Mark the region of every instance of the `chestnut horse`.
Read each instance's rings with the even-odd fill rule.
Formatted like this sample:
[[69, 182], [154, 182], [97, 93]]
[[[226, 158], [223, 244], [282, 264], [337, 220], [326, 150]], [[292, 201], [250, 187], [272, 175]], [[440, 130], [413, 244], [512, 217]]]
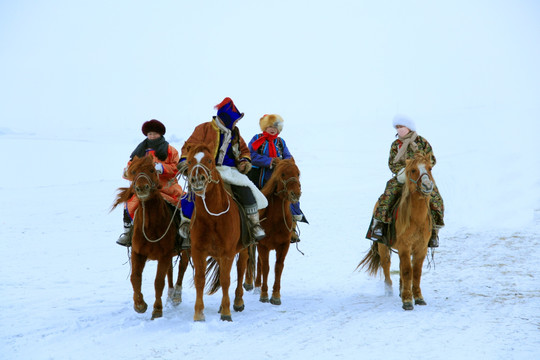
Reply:
[[131, 281], [134, 293], [133, 298], [135, 311], [142, 314], [148, 309], [141, 292], [142, 273], [147, 260], [158, 260], [158, 266], [154, 284], [155, 290], [155, 300], [151, 319], [162, 317], [163, 307], [161, 299], [165, 283], [165, 276], [168, 275], [169, 296], [175, 305], [181, 302], [181, 288], [183, 276], [188, 262], [188, 256], [186, 252], [183, 253], [179, 268], [179, 275], [176, 286], [173, 288], [172, 273], [172, 258], [179, 253], [175, 246], [177, 229], [175, 222], [176, 209], [173, 213], [159, 191], [161, 187], [154, 166], [154, 160], [150, 155], [141, 158], [135, 157], [127, 169], [127, 179], [131, 181], [130, 188], [120, 188], [112, 208], [124, 203], [135, 194], [140, 201], [140, 205], [135, 213], [133, 227], [131, 264], [132, 268]]
[[[186, 161], [188, 166], [187, 175], [190, 193], [194, 194], [195, 207], [191, 222], [191, 255], [195, 273], [196, 300], [194, 310], [194, 321], [205, 321], [203, 295], [205, 286], [207, 267], [209, 267], [208, 274], [213, 266], [216, 274], [212, 290], [208, 291], [210, 295], [222, 287], [222, 299], [220, 308], [221, 320], [232, 321], [230, 306], [230, 300], [228, 292], [230, 284], [230, 273], [236, 254], [240, 254], [237, 261], [238, 281], [235, 294], [234, 307], [235, 311], [242, 311], [244, 308], [242, 282], [249, 255], [241, 240], [241, 220], [238, 205], [224, 186], [224, 183], [216, 167], [212, 154], [206, 145], [200, 144], [190, 148]], [[211, 257], [211, 261], [207, 263], [207, 257]]]
[[[261, 288], [259, 301], [268, 302], [275, 305], [281, 305], [280, 289], [281, 285], [281, 278], [284, 267], [284, 262], [289, 249], [291, 239], [294, 229], [292, 213], [289, 205], [299, 201], [301, 195], [300, 172], [293, 159], [281, 160], [274, 170], [272, 175], [262, 190], [268, 201], [268, 207], [260, 211], [261, 224], [266, 235], [257, 245], [258, 257], [255, 287]], [[269, 300], [268, 293], [269, 255], [271, 250], [275, 250], [276, 254], [274, 284], [271, 298]], [[247, 289], [252, 289], [252, 275], [248, 272], [244, 286]]]
[[[397, 217], [395, 225], [396, 240], [391, 247], [397, 250], [400, 261], [400, 294], [404, 310], [413, 310], [413, 297], [415, 305], [426, 305], [420, 287], [423, 263], [427, 253], [428, 245], [432, 230], [432, 221], [429, 202], [434, 185], [434, 181], [431, 172], [432, 166], [431, 157], [418, 154], [414, 159], [406, 160], [405, 175], [405, 181], [397, 210]], [[392, 285], [390, 274], [390, 248], [380, 243], [374, 242], [366, 255], [356, 268], [367, 268], [368, 273], [375, 276], [381, 266], [383, 269], [387, 291], [391, 293]]]

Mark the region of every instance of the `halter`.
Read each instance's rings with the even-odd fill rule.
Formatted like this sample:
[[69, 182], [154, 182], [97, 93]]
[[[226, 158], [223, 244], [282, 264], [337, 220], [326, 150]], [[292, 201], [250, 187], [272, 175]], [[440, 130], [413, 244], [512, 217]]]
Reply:
[[[219, 213], [215, 213], [211, 212], [208, 208], [205, 200], [206, 196], [206, 190], [209, 184], [210, 183], [219, 184], [219, 179], [217, 180], [213, 179], [211, 170], [207, 167], [201, 164], [202, 163], [197, 163], [191, 170], [188, 176], [188, 183], [191, 188], [197, 197], [198, 195], [202, 200], [207, 213], [213, 216], [220, 216], [226, 213], [230, 210], [230, 200], [227, 196], [228, 204], [227, 209]], [[193, 189], [192, 181], [196, 181], [193, 179], [197, 179], [199, 175], [199, 171], [201, 171], [205, 177], [205, 179], [202, 184], [202, 188], [197, 190]]]
[[429, 177], [430, 176], [426, 173], [421, 173], [416, 181], [411, 178], [409, 178], [410, 181], [417, 185], [418, 185], [418, 183], [422, 178], [427, 177], [431, 182], [431, 186], [429, 189], [429, 191], [424, 191], [422, 186], [417, 186], [417, 191], [421, 192], [424, 195], [429, 195], [433, 190], [433, 183]]
[[134, 181], [134, 185], [140, 178], [145, 178], [149, 182], [151, 186], [151, 190], [155, 190], [157, 187], [157, 186], [154, 182], [150, 177], [150, 176], [143, 172], [142, 172], [138, 174]]
[[301, 183], [297, 177], [291, 177], [286, 180], [280, 179], [283, 185], [283, 189], [278, 192], [275, 192], [275, 195], [279, 195], [282, 193], [287, 192], [287, 187], [288, 183], [293, 182]]
[[[286, 194], [287, 190], [287, 185], [291, 182], [295, 182], [300, 183], [298, 177], [291, 177], [286, 180], [280, 179], [283, 185], [283, 189], [281, 191], [273, 193], [277, 196], [285, 192]], [[282, 197], [282, 211], [284, 223], [288, 231], [291, 232], [295, 229], [292, 223], [290, 227], [287, 223], [286, 220], [285, 207], [285, 203], [286, 197]]]
[[[163, 235], [156, 239], [151, 239], [146, 235], [145, 228], [145, 220], [146, 216], [145, 215], [146, 211], [145, 206], [145, 201], [141, 201], [143, 211], [143, 215], [142, 213], [143, 218], [142, 229], [143, 235], [148, 242], [155, 243], [161, 241], [165, 237], [169, 230], [173, 222], [181, 200], [179, 199], [176, 205], [170, 221]], [[140, 172], [135, 179], [134, 183], [136, 183], [141, 177], [147, 179], [151, 186], [151, 190], [156, 190], [157, 186], [152, 180], [148, 174]]]

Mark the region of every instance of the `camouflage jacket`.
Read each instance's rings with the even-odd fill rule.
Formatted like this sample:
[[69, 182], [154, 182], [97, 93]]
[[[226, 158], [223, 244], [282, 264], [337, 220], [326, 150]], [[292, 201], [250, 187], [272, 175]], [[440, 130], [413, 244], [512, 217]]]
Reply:
[[[393, 174], [397, 174], [401, 169], [405, 167], [405, 160], [414, 158], [415, 153], [410, 146], [407, 150], [406, 156], [396, 163], [393, 163], [394, 158], [395, 158], [402, 143], [398, 138], [392, 143], [389, 156], [388, 165]], [[432, 147], [427, 140], [422, 137], [418, 135], [414, 142], [415, 142], [418, 147], [417, 153], [418, 152], [425, 155], [431, 155], [433, 167], [436, 163], [436, 159], [433, 153]]]

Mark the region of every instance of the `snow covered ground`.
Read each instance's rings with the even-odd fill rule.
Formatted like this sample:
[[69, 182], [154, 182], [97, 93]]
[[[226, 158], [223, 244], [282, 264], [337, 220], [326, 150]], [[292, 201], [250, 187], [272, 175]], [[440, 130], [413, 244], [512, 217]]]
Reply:
[[[533, 1], [503, 2], [390, 2], [384, 5], [365, 2], [281, 2], [256, 8], [247, 1], [235, 1], [229, 7], [213, 1], [200, 5], [82, 2], [20, 2], [0, 5], [0, 75], [0, 140], [5, 158], [0, 184], [0, 359], [285, 359], [308, 358], [539, 359], [540, 353], [540, 164], [535, 143], [539, 128], [540, 75], [539, 8]], [[206, 323], [192, 322], [195, 294], [189, 269], [180, 306], [166, 305], [163, 318], [152, 321], [150, 312], [138, 314], [133, 310], [127, 251], [114, 243], [122, 229], [120, 210], [109, 212], [117, 188], [126, 185], [120, 175], [130, 153], [141, 139], [140, 125], [152, 117], [167, 125], [166, 139], [179, 149], [196, 124], [211, 119], [214, 104], [229, 95], [246, 114], [239, 125], [245, 139], [258, 132], [257, 119], [265, 113], [277, 112], [285, 118], [283, 135], [302, 172], [302, 205], [311, 225], [301, 225], [300, 253], [292, 246], [284, 269], [281, 306], [259, 303], [257, 293], [245, 293], [246, 310], [233, 314], [233, 323], [219, 321], [220, 293], [205, 297]], [[398, 294], [397, 257], [393, 257], [394, 294], [386, 296], [382, 279], [353, 271], [371, 244], [364, 237], [374, 203], [390, 175], [386, 162], [392, 137], [391, 118], [398, 110], [415, 118], [420, 134], [432, 143], [438, 162], [433, 172], [446, 206], [446, 226], [441, 232], [441, 245], [425, 268], [421, 287], [428, 305], [403, 312]], [[144, 272], [143, 293], [151, 302], [156, 263], [149, 262]], [[223, 62], [212, 56], [230, 54]]]

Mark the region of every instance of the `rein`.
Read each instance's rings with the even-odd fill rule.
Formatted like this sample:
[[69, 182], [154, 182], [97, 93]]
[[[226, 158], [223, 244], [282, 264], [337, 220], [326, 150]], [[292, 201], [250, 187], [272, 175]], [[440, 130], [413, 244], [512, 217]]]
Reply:
[[300, 183], [299, 179], [296, 177], [291, 177], [286, 180], [280, 179], [284, 187], [283, 188], [281, 191], [275, 193], [275, 195], [279, 195], [282, 193], [287, 192], [287, 184], [290, 182], [296, 182]]
[[[296, 177], [291, 177], [286, 180], [280, 179], [283, 185], [283, 189], [278, 192], [273, 193], [277, 196], [278, 196], [283, 193], [287, 193], [287, 185], [291, 182], [295, 182], [300, 183], [299, 179]], [[292, 221], [291, 226], [288, 225], [286, 221], [285, 204], [286, 197], [283, 197], [282, 202], [282, 211], [284, 223], [288, 231], [291, 232], [294, 230], [294, 220]]]
[[[145, 201], [141, 201], [143, 212], [143, 220], [142, 229], [143, 235], [148, 242], [155, 243], [161, 241], [165, 237], [169, 230], [173, 222], [181, 200], [179, 199], [176, 205], [170, 221], [163, 235], [157, 239], [151, 239], [146, 235], [145, 228], [145, 220], [146, 216]], [[136, 177], [135, 182], [142, 177], [146, 179], [150, 182], [152, 191], [153, 189], [154, 191], [157, 187], [150, 177], [145, 173], [141, 173]]]
[[[205, 209], [209, 215], [215, 216], [217, 217], [222, 215], [226, 213], [230, 210], [230, 199], [227, 195], [228, 205], [227, 209], [223, 211], [218, 213], [214, 213], [209, 210], [206, 203], [206, 191], [209, 183], [213, 183], [218, 184], [220, 180], [214, 180], [212, 177], [211, 170], [202, 164], [198, 163], [192, 169], [188, 177], [188, 182], [193, 190], [196, 196], [198, 196], [202, 199]], [[198, 175], [200, 168], [205, 175], [205, 179], [203, 186], [201, 190], [197, 190], [193, 189], [192, 182], [194, 178]]]

